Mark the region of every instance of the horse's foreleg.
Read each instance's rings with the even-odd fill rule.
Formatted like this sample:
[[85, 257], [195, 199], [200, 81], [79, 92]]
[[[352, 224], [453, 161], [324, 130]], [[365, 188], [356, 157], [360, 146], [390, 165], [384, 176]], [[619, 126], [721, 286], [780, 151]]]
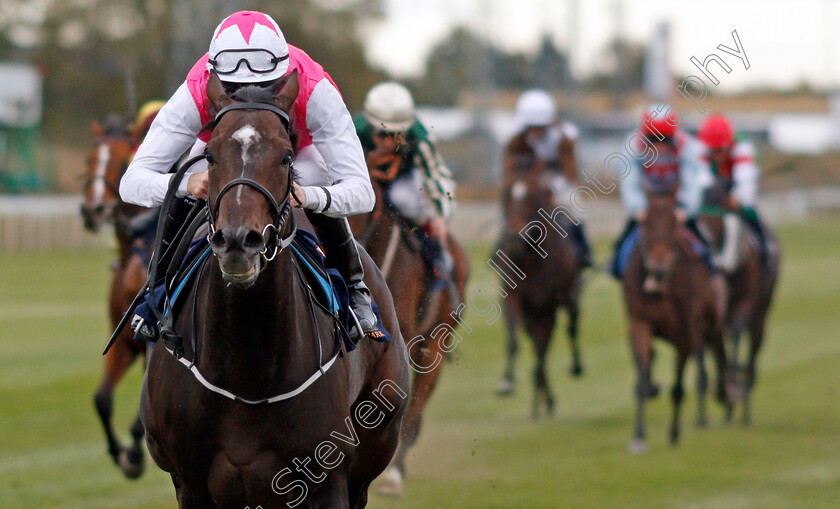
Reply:
[[507, 335], [506, 352], [506, 362], [504, 374], [502, 379], [497, 386], [497, 394], [501, 396], [509, 395], [513, 393], [515, 388], [515, 362], [519, 347], [518, 331], [519, 317], [519, 304], [517, 298], [512, 295], [505, 301], [504, 308], [505, 322]]
[[728, 367], [725, 348], [723, 344], [723, 339], [722, 334], [718, 329], [708, 336], [708, 344], [711, 346], [714, 353], [717, 373], [716, 398], [724, 407], [725, 411], [725, 418], [726, 422], [731, 422], [732, 417], [733, 407], [727, 386]]
[[576, 377], [583, 375], [583, 369], [578, 341], [578, 331], [579, 309], [579, 305], [577, 301], [577, 296], [567, 305], [568, 313], [568, 325], [567, 329], [572, 355], [572, 359], [571, 374]]
[[649, 395], [650, 368], [652, 331], [649, 324], [635, 319], [631, 319], [630, 328], [630, 341], [637, 372], [637, 383], [635, 389], [636, 409], [634, 435], [629, 447], [631, 453], [643, 453], [647, 451], [646, 430], [644, 415], [644, 405]]
[[696, 423], [698, 427], [704, 428], [708, 425], [707, 414], [707, 407], [706, 403], [708, 384], [708, 376], [705, 364], [705, 349], [702, 344], [697, 350], [695, 355], [697, 363], [697, 400], [698, 404], [697, 419]]
[[684, 396], [683, 379], [684, 370], [688, 356], [689, 351], [679, 348], [677, 354], [675, 379], [671, 390], [671, 394], [673, 409], [670, 433], [670, 442], [672, 446], [678, 444], [680, 433], [680, 413], [682, 401]]
[[539, 417], [539, 410], [541, 402], [545, 402], [547, 415], [552, 415], [554, 408], [554, 398], [546, 374], [546, 366], [547, 354], [556, 318], [556, 313], [552, 310], [548, 315], [530, 318], [534, 323], [529, 327], [529, 331], [534, 341], [536, 357], [534, 371], [534, 381], [535, 391], [532, 412], [534, 418]]
[[115, 463], [119, 465], [119, 459], [121, 447], [113, 430], [112, 422], [113, 406], [113, 393], [114, 389], [136, 357], [135, 353], [128, 347], [126, 336], [122, 334], [104, 359], [104, 372], [102, 380], [94, 396], [94, 404], [103, 427], [106, 437], [109, 454]]
[[[438, 363], [436, 367], [427, 372], [416, 372], [412, 383], [408, 405], [403, 420], [399, 446], [394, 463], [403, 478], [405, 474], [405, 461], [408, 451], [414, 444], [418, 438], [422, 422], [422, 415], [424, 408], [436, 385], [442, 368], [442, 363]], [[444, 353], [440, 348], [438, 341], [428, 341], [429, 348], [424, 350], [418, 348], [412, 349], [424, 358], [415, 360], [415, 365], [424, 366], [431, 364], [434, 359], [444, 357]]]
[[764, 316], [756, 318], [750, 329], [750, 349], [748, 362], [746, 367], [745, 380], [745, 389], [743, 415], [742, 425], [747, 426], [751, 423], [751, 398], [756, 379], [756, 361], [763, 342], [764, 332]]

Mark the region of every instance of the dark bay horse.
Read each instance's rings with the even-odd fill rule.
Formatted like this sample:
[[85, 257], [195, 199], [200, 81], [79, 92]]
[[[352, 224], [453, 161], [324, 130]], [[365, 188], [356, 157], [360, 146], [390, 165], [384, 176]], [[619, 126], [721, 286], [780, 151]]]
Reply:
[[462, 246], [450, 233], [447, 240], [448, 248], [455, 262], [453, 281], [457, 295], [452, 295], [444, 289], [432, 292], [427, 291], [432, 283], [424, 260], [417, 245], [417, 239], [410, 227], [383, 198], [383, 188], [376, 179], [371, 179], [377, 199], [375, 209], [368, 214], [349, 218], [352, 229], [381, 270], [395, 299], [395, 306], [402, 336], [410, 341], [420, 335], [427, 340], [416, 342], [409, 352], [413, 365], [429, 369], [414, 369], [408, 408], [404, 417], [399, 447], [393, 465], [386, 473], [379, 492], [397, 496], [402, 495], [406, 456], [419, 436], [423, 411], [436, 386], [446, 354], [440, 341], [432, 340], [432, 330], [442, 325], [454, 328], [458, 326], [452, 314], [463, 298], [469, 271], [469, 259]]
[[[125, 124], [119, 117], [110, 117], [103, 127], [95, 121], [92, 127], [92, 133], [96, 141], [87, 158], [87, 171], [81, 212], [86, 230], [96, 233], [106, 221], [113, 224], [118, 246], [118, 258], [114, 266], [109, 299], [109, 313], [112, 324], [115, 328], [134, 297], [146, 281], [146, 268], [141, 259], [132, 249], [133, 239], [129, 231], [129, 222], [140, 214], [147, 213], [148, 209], [125, 203], [120, 199], [118, 189], [120, 180], [139, 141], [129, 133]], [[142, 474], [144, 464], [142, 446], [144, 431], [138, 415], [131, 428], [132, 444], [129, 448], [123, 448], [116, 437], [112, 424], [113, 392], [127, 370], [140, 356], [145, 354], [145, 344], [133, 339], [133, 332], [126, 327], [104, 359], [103, 377], [94, 397], [95, 406], [106, 436], [109, 454], [128, 478], [137, 478]]]
[[661, 195], [649, 194], [647, 217], [639, 226], [638, 241], [629, 261], [622, 283], [627, 312], [629, 337], [636, 368], [637, 380], [635, 391], [636, 411], [634, 438], [630, 445], [630, 452], [641, 453], [647, 450], [644, 404], [650, 395], [650, 374], [653, 339], [658, 336], [672, 344], [676, 351], [676, 371], [671, 393], [673, 411], [670, 432], [670, 444], [677, 444], [680, 433], [680, 409], [683, 398], [683, 373], [688, 358], [695, 357], [698, 365], [698, 425], [706, 426], [705, 396], [708, 383], [704, 360], [704, 348], [707, 344], [714, 352], [718, 373], [717, 398], [726, 408], [730, 407], [725, 379], [727, 361], [722, 341], [722, 331], [725, 297], [725, 287], [722, 277], [714, 276], [700, 255], [696, 254], [691, 244], [695, 240], [684, 226], [680, 225], [675, 214], [676, 201], [672, 192]]
[[365, 507], [369, 483], [386, 468], [396, 450], [409, 382], [409, 370], [390, 293], [374, 262], [363, 252], [366, 281], [380, 307], [384, 324], [394, 338], [388, 344], [363, 339], [352, 353], [336, 349], [334, 316], [312, 303], [291, 248], [283, 249], [296, 231], [289, 212], [292, 183], [293, 148], [290, 139], [288, 114], [299, 90], [296, 70], [286, 81], [267, 89], [250, 85], [228, 96], [214, 73], [206, 86], [210, 103], [218, 116], [208, 145], [210, 241], [213, 252], [198, 269], [197, 283], [183, 292], [184, 308], [174, 321], [173, 329], [183, 337], [184, 356], [179, 359], [168, 351], [167, 341], [158, 341], [151, 351], [142, 395], [141, 412], [150, 453], [158, 465], [171, 474], [180, 508]]
[[583, 372], [578, 341], [579, 300], [582, 287], [582, 267], [572, 240], [568, 237], [571, 223], [560, 211], [554, 216], [565, 223], [562, 234], [545, 225], [546, 236], [541, 246], [545, 253], [539, 252], [527, 243], [519, 233], [534, 221], [541, 221], [540, 210], [550, 215], [555, 210], [548, 173], [531, 182], [518, 181], [505, 191], [504, 204], [506, 211], [506, 222], [499, 245], [502, 252], [526, 274], [526, 278], [503, 300], [507, 337], [507, 360], [504, 375], [497, 388], [498, 395], [507, 395], [513, 392], [515, 385], [515, 359], [519, 348], [518, 328], [521, 323], [534, 343], [536, 359], [533, 375], [535, 390], [532, 412], [538, 418], [542, 405], [550, 415], [554, 408], [554, 398], [546, 374], [546, 361], [559, 309], [565, 309], [569, 316], [567, 329], [572, 355], [571, 374], [579, 377]]
[[[762, 263], [758, 235], [743, 223], [737, 239], [738, 255], [734, 267], [726, 273], [728, 299], [726, 304], [725, 327], [731, 348], [729, 354], [730, 379], [737, 390], [733, 396], [743, 403], [743, 425], [749, 425], [751, 417], [750, 397], [755, 384], [757, 356], [762, 346], [767, 318], [778, 276], [780, 257], [776, 236], [766, 224], [764, 228], [770, 248], [766, 260]], [[707, 205], [698, 219], [711, 235], [715, 249], [720, 249], [724, 239], [724, 218], [731, 214], [728, 219], [742, 220], [733, 212], [722, 209], [722, 198], [726, 193], [711, 192], [707, 196]], [[740, 343], [742, 335], [746, 331], [749, 335], [749, 350], [745, 367], [741, 365]], [[731, 419], [733, 413], [729, 412], [726, 420]]]

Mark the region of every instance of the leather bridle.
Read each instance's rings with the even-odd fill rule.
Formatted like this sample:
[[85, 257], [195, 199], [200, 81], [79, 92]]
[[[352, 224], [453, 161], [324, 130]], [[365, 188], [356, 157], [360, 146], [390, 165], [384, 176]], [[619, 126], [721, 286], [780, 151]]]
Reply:
[[[270, 191], [257, 181], [246, 177], [236, 178], [226, 183], [216, 197], [212, 205], [208, 200], [209, 233], [208, 238], [214, 234], [216, 230], [215, 225], [222, 197], [233, 188], [242, 185], [250, 187], [261, 193], [266, 199], [271, 207], [272, 221], [263, 227], [262, 234], [265, 245], [261, 252], [266, 261], [270, 261], [291, 243], [296, 231], [292, 215], [291, 230], [284, 236], [280, 235], [291, 213], [291, 198], [293, 194], [293, 171], [290, 163], [288, 173], [287, 187], [283, 200], [279, 203]], [[235, 103], [224, 108], [216, 114], [213, 123], [217, 124], [224, 115], [233, 110], [264, 110], [277, 114], [283, 122], [288, 133], [290, 126], [290, 120], [288, 114], [279, 108], [269, 104], [250, 102]], [[270, 237], [267, 235], [271, 229]]]

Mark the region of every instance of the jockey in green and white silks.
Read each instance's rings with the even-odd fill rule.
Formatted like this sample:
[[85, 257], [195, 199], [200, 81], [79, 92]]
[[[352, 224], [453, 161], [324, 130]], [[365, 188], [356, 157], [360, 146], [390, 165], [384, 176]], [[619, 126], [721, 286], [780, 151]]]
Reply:
[[766, 264], [768, 249], [764, 227], [755, 208], [757, 200], [760, 171], [756, 161], [755, 149], [751, 143], [745, 139], [738, 139], [728, 118], [720, 114], [709, 115], [701, 125], [698, 136], [703, 145], [702, 159], [710, 167], [715, 179], [715, 184], [711, 189], [722, 194], [717, 201], [723, 210], [724, 230], [723, 244], [715, 259], [718, 267], [727, 272], [734, 270], [738, 257], [738, 242], [742, 220], [748, 224], [759, 238], [761, 262]]
[[446, 248], [447, 224], [451, 218], [455, 207], [454, 199], [456, 186], [453, 177], [436, 148], [434, 138], [415, 115], [413, 98], [405, 87], [395, 82], [383, 82], [372, 88], [366, 96], [363, 113], [356, 116], [355, 126], [365, 154], [371, 177], [380, 182], [385, 193], [385, 198], [402, 216], [418, 226], [437, 244], [437, 253], [430, 253], [430, 263], [448, 273], [452, 270], [452, 261]]
[[636, 230], [639, 223], [645, 219], [648, 207], [646, 192], [655, 193], [671, 192], [675, 186], [677, 205], [676, 215], [679, 221], [684, 223], [702, 245], [701, 253], [711, 266], [710, 244], [697, 226], [695, 217], [700, 210], [704, 193], [713, 181], [708, 164], [702, 158], [702, 147], [698, 141], [679, 127], [679, 115], [666, 105], [654, 105], [645, 112], [639, 128], [630, 134], [626, 143], [632, 153], [630, 173], [619, 183], [622, 201], [630, 215], [627, 225], [615, 245], [615, 254], [611, 269], [612, 274], [620, 280], [623, 275], [624, 266], [636, 241]]

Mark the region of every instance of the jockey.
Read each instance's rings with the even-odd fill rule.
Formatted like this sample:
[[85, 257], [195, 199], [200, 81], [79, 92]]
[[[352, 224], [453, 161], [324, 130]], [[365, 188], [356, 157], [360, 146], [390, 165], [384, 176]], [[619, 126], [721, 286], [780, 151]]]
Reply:
[[[523, 180], [532, 184], [542, 175], [550, 175], [550, 187], [555, 207], [567, 203], [577, 177], [577, 163], [575, 155], [575, 145], [578, 134], [577, 128], [570, 123], [558, 119], [554, 100], [548, 92], [540, 89], [533, 89], [523, 93], [518, 99], [515, 109], [515, 119], [520, 131], [509, 141], [504, 153], [503, 182], [505, 205], [510, 197], [510, 191], [516, 182]], [[592, 266], [592, 256], [582, 223], [570, 226], [571, 235], [576, 245], [580, 262], [585, 267]]]
[[[211, 71], [217, 74], [228, 93], [247, 85], [268, 87], [297, 70], [301, 90], [290, 112], [297, 139], [294, 163], [298, 181], [294, 182], [293, 205], [305, 209], [325, 248], [329, 264], [337, 268], [347, 282], [352, 310], [364, 334], [374, 330], [377, 320], [372, 310], [370, 293], [363, 280], [363, 268], [346, 216], [371, 211], [375, 200], [360, 144], [355, 132], [352, 119], [335, 84], [321, 66], [301, 50], [287, 43], [280, 28], [270, 16], [256, 11], [240, 11], [229, 16], [217, 26], [207, 52], [189, 72], [184, 82], [160, 111], [121, 181], [120, 194], [125, 201], [149, 207], [161, 204], [172, 176], [166, 173], [187, 148], [191, 156], [202, 154], [211, 134], [202, 128], [214, 118], [205, 92]], [[207, 200], [208, 190], [207, 162], [201, 160], [181, 183], [176, 196], [182, 198], [190, 195]], [[354, 340], [361, 336], [358, 330], [353, 330]]]
[[[615, 255], [610, 270], [616, 278], [621, 279], [627, 256], [632, 252], [637, 225], [647, 217], [647, 198], [645, 190], [652, 193], [669, 192], [676, 186], [677, 209], [676, 213], [678, 221], [686, 225], [702, 245], [701, 252], [706, 259], [711, 251], [705, 236], [700, 231], [694, 218], [699, 211], [704, 191], [713, 182], [710, 170], [700, 157], [702, 150], [697, 140], [679, 128], [679, 120], [675, 111], [664, 104], [652, 106], [642, 117], [640, 128], [633, 133], [637, 136], [631, 146], [638, 156], [654, 154], [653, 160], [631, 159], [631, 171], [620, 183], [621, 199], [630, 214], [629, 221], [615, 245]], [[633, 242], [627, 242], [632, 236]], [[708, 258], [706, 262], [713, 266]]]
[[144, 138], [148, 132], [152, 123], [162, 107], [166, 104], [165, 101], [157, 100], [152, 100], [143, 104], [138, 111], [135, 122], [130, 127], [130, 132], [133, 139], [140, 143]]
[[355, 118], [356, 131], [362, 144], [371, 176], [381, 183], [388, 202], [404, 217], [419, 226], [435, 244], [427, 255], [432, 266], [440, 271], [439, 276], [447, 277], [455, 266], [447, 249], [447, 222], [451, 219], [454, 207], [454, 195], [456, 186], [452, 175], [435, 147], [435, 140], [425, 127], [415, 116], [413, 98], [405, 87], [395, 82], [383, 82], [373, 87], [366, 96], [363, 113]]
[[725, 210], [732, 213], [724, 214], [724, 239], [720, 252], [716, 257], [717, 266], [726, 271], [732, 271], [736, 262], [740, 225], [739, 216], [754, 230], [760, 240], [760, 255], [763, 263], [766, 263], [768, 250], [764, 228], [755, 208], [757, 197], [760, 171], [755, 161], [755, 149], [749, 141], [736, 139], [735, 133], [728, 118], [720, 114], [710, 115], [702, 124], [697, 136], [704, 144], [703, 159], [710, 166], [718, 185], [722, 186], [721, 192], [725, 193], [722, 205]]

